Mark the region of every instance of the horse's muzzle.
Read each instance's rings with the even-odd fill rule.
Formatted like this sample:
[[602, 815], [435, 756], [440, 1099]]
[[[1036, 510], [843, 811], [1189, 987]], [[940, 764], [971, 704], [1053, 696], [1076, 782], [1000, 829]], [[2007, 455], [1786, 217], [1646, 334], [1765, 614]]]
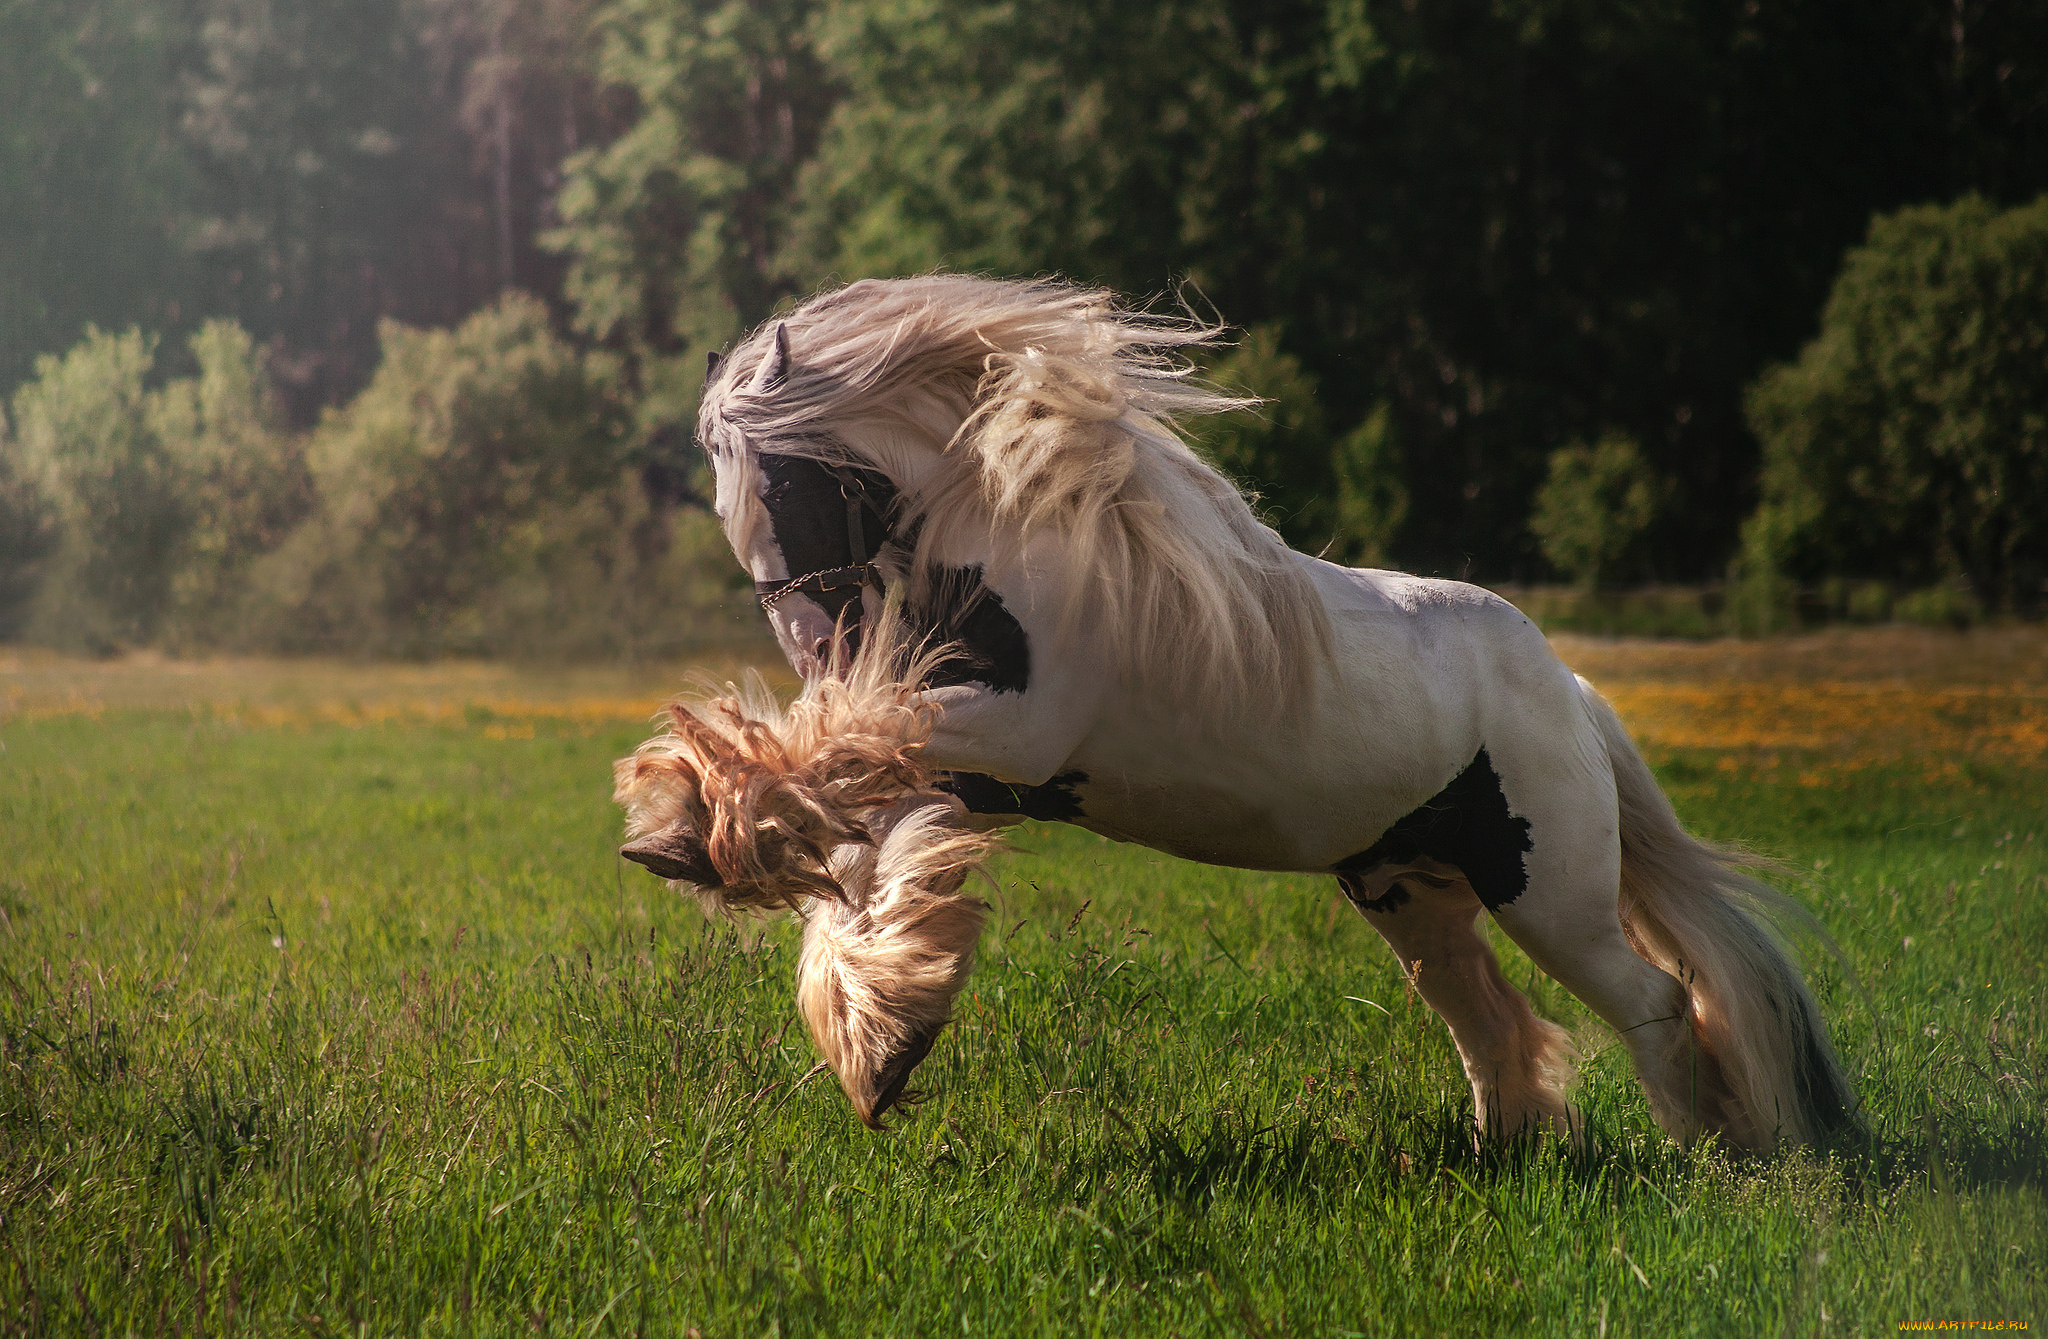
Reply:
[[639, 864], [661, 878], [685, 881], [701, 887], [716, 888], [724, 885], [710, 859], [706, 847], [694, 829], [687, 822], [679, 821], [667, 827], [639, 838], [619, 848], [619, 854], [626, 859]]

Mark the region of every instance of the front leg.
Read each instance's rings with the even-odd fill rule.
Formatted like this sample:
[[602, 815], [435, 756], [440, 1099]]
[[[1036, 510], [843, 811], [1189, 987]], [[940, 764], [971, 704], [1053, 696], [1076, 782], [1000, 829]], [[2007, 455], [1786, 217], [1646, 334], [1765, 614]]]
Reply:
[[916, 1096], [905, 1087], [949, 1020], [952, 1002], [965, 982], [988, 905], [961, 890], [995, 841], [962, 825], [963, 808], [950, 797], [922, 795], [899, 802], [868, 823], [876, 843], [842, 845], [833, 856], [833, 874], [845, 892], [844, 900], [814, 899], [805, 910], [805, 934], [797, 976], [797, 1004], [811, 1034], [864, 1123], [877, 1130], [887, 1109]]
[[931, 688], [926, 698], [941, 709], [925, 754], [934, 766], [947, 770], [983, 774], [1026, 787], [1039, 787], [1053, 780], [1093, 729], [1103, 695], [1099, 677], [1092, 682], [1074, 674], [1047, 674], [1023, 692], [998, 692], [978, 683]]

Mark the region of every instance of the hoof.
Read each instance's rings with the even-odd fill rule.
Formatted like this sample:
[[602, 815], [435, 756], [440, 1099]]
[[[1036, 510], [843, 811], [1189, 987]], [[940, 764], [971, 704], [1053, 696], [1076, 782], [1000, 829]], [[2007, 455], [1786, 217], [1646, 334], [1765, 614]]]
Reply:
[[715, 888], [722, 886], [722, 881], [711, 863], [706, 848], [693, 829], [684, 823], [678, 823], [642, 837], [619, 848], [619, 854], [626, 859], [639, 864], [661, 878], [685, 881], [702, 887]]
[[941, 1024], [910, 1038], [879, 1067], [867, 1092], [863, 1094], [852, 1094], [856, 1109], [864, 1124], [875, 1130], [886, 1129], [880, 1119], [887, 1111], [908, 1099], [914, 1101], [916, 1094], [907, 1090], [906, 1085], [913, 1071], [928, 1056], [943, 1028]]

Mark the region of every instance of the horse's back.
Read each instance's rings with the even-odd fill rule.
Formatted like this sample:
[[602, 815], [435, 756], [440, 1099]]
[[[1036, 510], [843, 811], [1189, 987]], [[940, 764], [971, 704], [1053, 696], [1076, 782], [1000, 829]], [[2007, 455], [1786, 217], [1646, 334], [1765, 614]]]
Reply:
[[1313, 577], [1328, 613], [1340, 659], [1383, 680], [1418, 681], [1461, 717], [1507, 699], [1570, 700], [1577, 693], [1572, 678], [1534, 622], [1502, 597], [1472, 584], [1376, 569], [1352, 569], [1313, 559]]

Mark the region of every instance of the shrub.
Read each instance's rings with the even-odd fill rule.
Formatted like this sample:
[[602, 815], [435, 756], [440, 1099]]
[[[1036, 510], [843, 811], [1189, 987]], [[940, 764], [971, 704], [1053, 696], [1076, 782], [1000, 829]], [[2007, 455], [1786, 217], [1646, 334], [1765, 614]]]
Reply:
[[1950, 583], [1932, 586], [1905, 594], [1894, 602], [1892, 611], [1901, 621], [1933, 627], [1945, 627], [1961, 630], [1981, 621], [1984, 615], [1983, 607], [1973, 592], [1965, 586]]
[[25, 472], [20, 449], [8, 432], [4, 418], [0, 418], [0, 641], [14, 640], [21, 634], [33, 599], [41, 583], [44, 563], [57, 541], [53, 512], [33, 480]]
[[1576, 441], [1551, 453], [1547, 477], [1537, 494], [1529, 528], [1538, 537], [1545, 560], [1585, 589], [1594, 589], [1624, 559], [1647, 530], [1658, 511], [1660, 489], [1635, 440], [1625, 435], [1609, 432], [1591, 446]]
[[[417, 656], [447, 653], [631, 654], [707, 603], [693, 530], [650, 499], [632, 465], [629, 408], [610, 360], [579, 353], [552, 334], [540, 302], [512, 294], [451, 330], [417, 330], [389, 322], [382, 328], [383, 360], [370, 385], [346, 408], [326, 416], [307, 452], [319, 509], [254, 572], [254, 608], [267, 611], [264, 641], [281, 648]], [[714, 569], [722, 594], [730, 557]]]
[[154, 339], [135, 330], [111, 335], [89, 327], [85, 340], [64, 355], [37, 358], [37, 378], [16, 391], [10, 452], [47, 510], [52, 552], [38, 580], [27, 621], [30, 634], [59, 645], [100, 651], [153, 639], [168, 607], [172, 573], [186, 521], [173, 458], [157, 430], [155, 398], [144, 383], [154, 364]]
[[[1912, 208], [1874, 219], [1865, 244], [1849, 252], [1824, 309], [1820, 333], [1794, 363], [1769, 370], [1749, 391], [1746, 408], [1764, 452], [1761, 504], [1744, 527], [1741, 574], [1752, 585], [1859, 576], [1926, 590], [1900, 612], [1949, 620], [1980, 604], [2012, 610], [2038, 608], [2048, 567], [2048, 198], [2005, 212], [1971, 196], [1949, 206]], [[1959, 587], [1970, 597], [1930, 593]]]
[[672, 508], [659, 505], [631, 474], [622, 474], [591, 493], [549, 507], [510, 537], [505, 574], [464, 614], [460, 648], [530, 659], [599, 659], [625, 662], [674, 656], [709, 643], [758, 640], [766, 633], [743, 570], [737, 565], [712, 512], [701, 507]]
[[1329, 555], [1341, 561], [1364, 566], [1387, 565], [1391, 548], [1408, 514], [1410, 496], [1401, 481], [1401, 467], [1390, 424], [1389, 406], [1382, 401], [1361, 425], [1337, 441], [1332, 458], [1337, 482], [1334, 500], [1336, 538]]
[[279, 538], [307, 507], [307, 487], [296, 444], [277, 424], [269, 390], [248, 336], [232, 322], [209, 322], [189, 341], [200, 375], [150, 390], [156, 341], [135, 330], [112, 336], [89, 328], [86, 339], [64, 355], [38, 359], [38, 377], [15, 395], [15, 430], [0, 466], [0, 607], [0, 635], [21, 634], [71, 649], [108, 650], [126, 644], [205, 641], [248, 562]]
[[155, 341], [139, 332], [89, 335], [69, 353], [39, 361], [39, 377], [15, 395], [12, 434], [0, 420], [0, 635], [101, 653], [130, 645], [415, 655], [457, 652], [632, 658], [741, 633], [716, 615], [745, 581], [707, 512], [669, 507], [669, 488], [649, 488], [613, 363], [560, 342], [538, 301], [514, 294], [450, 331], [383, 328], [384, 361], [368, 388], [308, 436], [285, 432], [252, 340], [232, 322], [209, 322], [190, 342], [199, 375], [150, 390]]
[[170, 613], [163, 636], [178, 646], [232, 644], [249, 640], [237, 623], [241, 593], [252, 562], [275, 547], [312, 506], [312, 483], [305, 464], [303, 439], [285, 430], [277, 402], [249, 336], [233, 321], [209, 321], [189, 341], [200, 375], [168, 384], [156, 399], [152, 418], [171, 463], [181, 505], [183, 528], [170, 584]]
[[1315, 380], [1294, 357], [1280, 348], [1278, 327], [1262, 326], [1250, 330], [1241, 342], [1217, 358], [1205, 369], [1208, 381], [1229, 392], [1259, 399], [1258, 406], [1186, 424], [1192, 437], [1209, 460], [1260, 499], [1274, 524], [1290, 532], [1298, 527], [1304, 508], [1316, 507], [1314, 491], [1296, 493], [1280, 481], [1301, 478], [1306, 464], [1328, 454], [1328, 432], [1318, 399]]

